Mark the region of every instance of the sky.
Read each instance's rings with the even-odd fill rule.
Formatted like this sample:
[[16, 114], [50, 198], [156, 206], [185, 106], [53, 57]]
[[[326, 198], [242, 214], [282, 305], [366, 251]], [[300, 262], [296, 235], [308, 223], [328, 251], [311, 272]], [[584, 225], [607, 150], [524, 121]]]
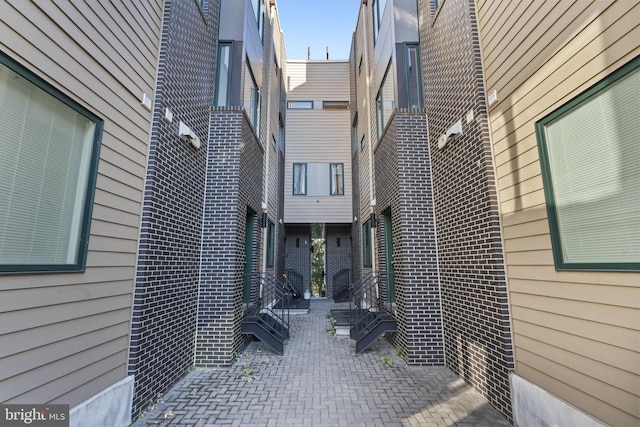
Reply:
[[348, 59], [353, 31], [355, 30], [361, 0], [277, 0], [278, 10], [281, 25], [284, 35], [288, 59], [307, 59], [307, 47], [311, 48], [311, 60], [326, 60], [326, 48], [329, 47], [329, 59]]

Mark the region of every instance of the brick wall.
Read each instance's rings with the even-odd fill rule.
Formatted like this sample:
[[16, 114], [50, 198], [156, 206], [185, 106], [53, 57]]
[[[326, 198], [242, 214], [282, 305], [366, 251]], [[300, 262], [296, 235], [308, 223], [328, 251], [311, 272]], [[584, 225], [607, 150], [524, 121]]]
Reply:
[[[430, 1], [420, 0], [423, 75], [425, 83], [425, 106], [427, 110], [438, 245], [439, 271], [447, 365], [490, 400], [492, 404], [507, 416], [511, 416], [508, 373], [513, 367], [510, 327], [494, 172], [491, 155], [481, 62], [473, 0], [449, 0], [442, 2], [436, 16], [432, 14]], [[437, 149], [437, 138], [458, 120], [463, 120], [463, 134], [448, 143], [444, 149]], [[467, 123], [468, 111], [473, 111], [474, 118]]]
[[[243, 350], [250, 338], [240, 334], [245, 258], [245, 238], [247, 213], [248, 209], [255, 213], [254, 220], [253, 272], [259, 272], [262, 230], [259, 223], [261, 209], [263, 158], [263, 148], [259, 143], [245, 113], [241, 107], [215, 108], [211, 113], [210, 134], [212, 148], [209, 152], [205, 198], [202, 263], [195, 363], [199, 366], [212, 366], [230, 364], [236, 352]], [[252, 300], [257, 299], [257, 289], [252, 289]]]
[[375, 152], [376, 190], [378, 226], [376, 230], [378, 245], [377, 257], [380, 271], [385, 269], [385, 234], [383, 217], [386, 212], [391, 212], [393, 254], [398, 326], [398, 332], [389, 337], [394, 344], [401, 347], [408, 363], [414, 364], [439, 365], [444, 364], [444, 349], [443, 345], [436, 254], [436, 245], [426, 121], [424, 110], [400, 110], [395, 114]]
[[[326, 296], [330, 298], [333, 297], [333, 279], [334, 275], [344, 269], [351, 269], [352, 265], [351, 254], [351, 225], [336, 225], [326, 224], [325, 229], [326, 276], [325, 278], [327, 291]], [[338, 244], [338, 238], [340, 241]]]
[[[167, 0], [165, 6], [157, 84], [154, 102], [153, 124], [145, 188], [132, 323], [129, 374], [135, 375], [135, 392], [132, 414], [136, 416], [185, 374], [193, 363], [194, 342], [200, 262], [203, 199], [206, 169], [209, 108], [213, 99], [215, 59], [219, 1], [207, 0], [206, 23], [197, 3]], [[202, 146], [198, 151], [178, 138], [178, 124], [181, 119], [202, 139]], [[163, 118], [166, 107], [173, 111], [174, 121], [168, 124]]]
[[310, 252], [311, 238], [311, 231], [310, 226], [286, 226], [285, 257], [285, 270], [295, 270], [303, 276], [304, 290], [306, 291], [310, 290], [311, 276], [311, 256]]

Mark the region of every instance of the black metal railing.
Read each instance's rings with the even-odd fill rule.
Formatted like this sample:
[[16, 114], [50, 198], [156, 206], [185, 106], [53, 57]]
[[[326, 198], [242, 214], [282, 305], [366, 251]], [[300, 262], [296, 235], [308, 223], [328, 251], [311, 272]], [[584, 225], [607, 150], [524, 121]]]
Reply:
[[352, 285], [352, 290], [351, 307], [354, 311], [354, 324], [358, 323], [371, 312], [385, 311], [393, 316], [394, 292], [393, 288], [394, 281], [393, 273], [383, 272], [370, 272], [365, 275], [358, 281]]
[[273, 274], [261, 273], [252, 273], [250, 277], [253, 292], [257, 292], [258, 297], [257, 300], [248, 305], [244, 314], [244, 318], [261, 315], [267, 315], [274, 319], [276, 324], [273, 328], [277, 332], [283, 336], [288, 335], [290, 316], [290, 310], [289, 305], [285, 301], [290, 298], [290, 292], [284, 283], [276, 279]]
[[351, 271], [349, 268], [345, 268], [333, 275], [333, 299], [337, 302], [343, 301], [348, 299], [351, 295], [350, 283], [351, 281]]
[[286, 269], [285, 272], [286, 278], [291, 286], [295, 289], [296, 294], [300, 295], [304, 295], [304, 276], [296, 270], [292, 269]]

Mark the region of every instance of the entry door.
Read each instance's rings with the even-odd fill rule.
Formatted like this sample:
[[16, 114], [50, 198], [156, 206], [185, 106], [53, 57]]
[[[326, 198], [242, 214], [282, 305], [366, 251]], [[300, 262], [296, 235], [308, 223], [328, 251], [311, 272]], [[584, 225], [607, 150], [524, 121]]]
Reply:
[[393, 255], [393, 244], [392, 225], [391, 210], [384, 211], [384, 228], [385, 250], [385, 261], [386, 281], [387, 287], [386, 285], [387, 298], [389, 303], [395, 303], [395, 285]]
[[243, 286], [243, 303], [250, 303], [253, 265], [253, 251], [254, 237], [256, 214], [252, 211], [248, 209], [246, 217], [245, 251], [244, 281]]

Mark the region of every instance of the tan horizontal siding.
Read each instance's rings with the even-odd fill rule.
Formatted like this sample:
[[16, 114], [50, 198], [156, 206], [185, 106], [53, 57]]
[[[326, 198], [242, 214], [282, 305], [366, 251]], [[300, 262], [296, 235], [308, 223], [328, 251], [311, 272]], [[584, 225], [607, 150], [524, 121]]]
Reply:
[[87, 378], [99, 377], [105, 373], [116, 370], [119, 374], [118, 378], [108, 384], [101, 385], [102, 389], [125, 377], [126, 373], [126, 365], [122, 364], [121, 359], [127, 357], [127, 350], [115, 351], [128, 343], [126, 338], [105, 343], [81, 353], [77, 353], [72, 357], [58, 361], [39, 369], [30, 371], [26, 374], [20, 375], [20, 380], [16, 381], [14, 377], [7, 381], [12, 386], [11, 393], [21, 392], [10, 398], [6, 403], [13, 403], [29, 401], [46, 402], [50, 401], [55, 404], [57, 398], [61, 395], [60, 391], [72, 390], [78, 385], [83, 386], [88, 390], [93, 390], [93, 385], [86, 382]]
[[[285, 223], [343, 223], [352, 221], [351, 154], [351, 128], [349, 110], [300, 110], [288, 109], [287, 114], [286, 133], [285, 198]], [[349, 87], [349, 64], [345, 62], [316, 62], [294, 61], [287, 64], [290, 91], [288, 95], [288, 100], [335, 101], [348, 101], [350, 96]], [[292, 196], [293, 163], [344, 163], [345, 192], [343, 196]], [[329, 176], [327, 169], [327, 181]]]
[[104, 124], [86, 269], [83, 273], [68, 273], [0, 276], [0, 339], [3, 343], [0, 353], [0, 401], [31, 402], [53, 402], [74, 405], [86, 399], [126, 376], [127, 357], [133, 287], [143, 187], [146, 170], [151, 113], [139, 103], [143, 93], [154, 99], [155, 80], [164, 2], [157, 0], [118, 3], [85, 1], [44, 1], [0, 0], [0, 49], [104, 120]]
[[640, 273], [621, 272], [555, 271], [535, 129], [535, 123], [640, 53], [640, 3], [633, 1], [584, 1], [576, 0], [521, 2], [502, 0], [480, 0], [477, 5], [487, 92], [497, 90], [498, 100], [489, 111], [499, 195], [515, 347], [516, 373], [599, 419], [614, 425], [638, 425], [640, 350]]
[[[637, 403], [632, 401], [629, 407], [628, 400], [608, 402], [609, 399], [602, 400], [595, 397], [588, 391], [601, 386], [601, 382], [596, 381], [589, 377], [577, 377], [582, 381], [573, 381], [571, 377], [567, 378], [566, 374], [576, 373], [576, 371], [568, 370], [550, 360], [541, 358], [522, 350], [522, 354], [516, 365], [517, 370], [524, 378], [535, 378], [538, 385], [547, 390], [554, 390], [560, 395], [571, 395], [578, 401], [583, 402], [589, 413], [598, 414], [600, 419], [605, 420], [609, 419], [617, 421], [612, 425], [621, 426], [637, 426], [637, 417], [636, 413]], [[599, 389], [603, 394], [609, 396], [609, 391], [613, 388], [607, 385]], [[621, 409], [622, 404], [630, 410]]]
[[122, 322], [122, 317], [130, 313], [129, 308], [123, 308], [118, 310], [114, 310], [102, 313], [92, 314], [92, 323], [85, 322], [74, 319], [57, 323], [53, 323], [4, 335], [8, 342], [16, 341], [14, 345], [0, 347], [0, 357], [4, 358], [9, 356], [23, 353], [34, 350], [33, 343], [35, 342], [39, 344], [38, 348], [75, 337], [86, 336], [95, 330], [102, 330], [106, 328], [119, 327], [118, 325], [128, 325], [128, 322]]

